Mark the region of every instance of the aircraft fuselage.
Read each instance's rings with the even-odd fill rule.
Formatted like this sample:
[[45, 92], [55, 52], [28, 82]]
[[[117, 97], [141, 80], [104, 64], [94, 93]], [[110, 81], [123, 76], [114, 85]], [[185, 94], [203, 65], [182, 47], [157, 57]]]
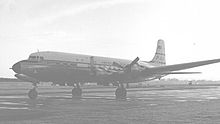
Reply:
[[147, 62], [139, 62], [132, 67], [131, 72], [127, 73], [123, 73], [123, 70], [119, 67], [113, 64], [117, 63], [123, 66], [128, 64], [133, 61], [120, 59], [102, 57], [82, 55], [76, 54], [69, 54], [54, 52], [41, 52], [37, 53], [34, 53], [30, 55], [29, 59], [21, 61], [17, 63], [12, 67], [14, 71], [19, 74], [23, 74], [29, 77], [31, 77], [39, 81], [46, 82], [54, 82], [60, 84], [64, 83], [85, 82], [111, 83], [118, 81], [126, 83], [128, 82], [131, 83], [131, 82], [144, 81], [146, 77], [141, 77], [138, 73], [139, 71], [147, 68]]

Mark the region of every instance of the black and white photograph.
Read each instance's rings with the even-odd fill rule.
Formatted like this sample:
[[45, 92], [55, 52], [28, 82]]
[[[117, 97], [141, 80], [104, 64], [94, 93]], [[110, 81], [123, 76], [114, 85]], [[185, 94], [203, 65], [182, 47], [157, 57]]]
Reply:
[[220, 13], [220, 1], [215, 0], [102, 0], [0, 0], [0, 41], [1, 45], [0, 52], [0, 124], [220, 124], [220, 119]]

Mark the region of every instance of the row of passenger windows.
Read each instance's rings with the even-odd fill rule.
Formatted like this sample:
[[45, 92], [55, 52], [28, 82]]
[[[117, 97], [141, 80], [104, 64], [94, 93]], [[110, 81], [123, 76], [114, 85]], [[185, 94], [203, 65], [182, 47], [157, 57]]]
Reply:
[[[44, 57], [40, 56], [29, 56], [28, 60], [31, 61], [35, 62], [44, 60]], [[85, 60], [84, 59], [80, 59], [76, 58], [75, 60], [79, 62], [84, 62]], [[102, 62], [102, 64], [110, 65], [113, 63], [109, 62], [104, 62], [106, 61]], [[96, 61], [93, 62], [96, 63]]]
[[83, 62], [85, 60], [83, 59], [76, 59], [76, 61], [80, 61]]

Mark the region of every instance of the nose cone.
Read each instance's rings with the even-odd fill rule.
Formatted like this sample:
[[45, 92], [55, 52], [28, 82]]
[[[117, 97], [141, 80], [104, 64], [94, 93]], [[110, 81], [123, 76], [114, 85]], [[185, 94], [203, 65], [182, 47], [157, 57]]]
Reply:
[[15, 63], [12, 67], [12, 70], [17, 73], [20, 73], [21, 71], [21, 66], [20, 62]]

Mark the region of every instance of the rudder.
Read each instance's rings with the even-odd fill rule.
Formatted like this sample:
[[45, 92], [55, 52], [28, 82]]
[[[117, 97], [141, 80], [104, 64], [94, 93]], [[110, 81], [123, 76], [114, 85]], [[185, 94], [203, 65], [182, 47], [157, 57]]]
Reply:
[[165, 52], [165, 45], [163, 40], [159, 39], [157, 43], [157, 47], [156, 52], [153, 58], [150, 62], [156, 64], [160, 66], [165, 65], [166, 65]]

